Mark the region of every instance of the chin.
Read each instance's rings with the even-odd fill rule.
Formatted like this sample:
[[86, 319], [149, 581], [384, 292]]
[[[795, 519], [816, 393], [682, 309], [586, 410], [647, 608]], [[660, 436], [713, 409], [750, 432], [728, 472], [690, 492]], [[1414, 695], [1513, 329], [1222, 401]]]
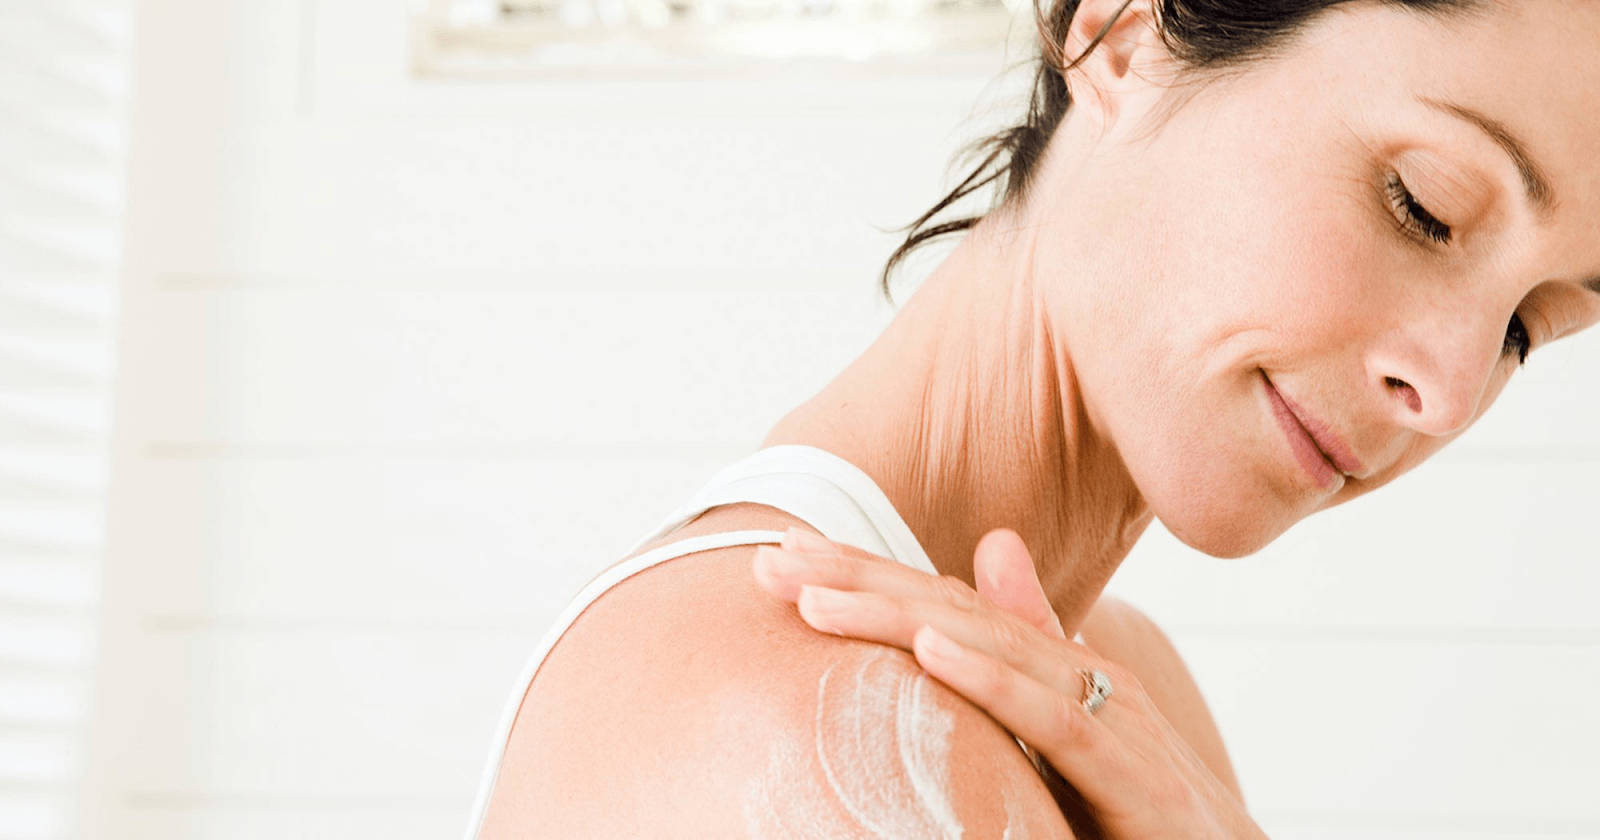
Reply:
[[[1188, 445], [1162, 445], [1144, 448], [1130, 447], [1123, 450], [1129, 474], [1152, 513], [1173, 536], [1195, 550], [1214, 557], [1228, 559], [1245, 557], [1260, 551], [1310, 513], [1323, 498], [1311, 490], [1265, 474], [1253, 452], [1206, 447], [1202, 439]], [[1186, 443], [1195, 436], [1185, 437], [1180, 431], [1165, 438]]]
[[1298, 519], [1293, 517], [1279, 517], [1272, 515], [1283, 511], [1276, 504], [1278, 500], [1270, 497], [1251, 499], [1213, 499], [1192, 494], [1181, 504], [1164, 506], [1151, 502], [1156, 517], [1171, 534], [1188, 546], [1207, 555], [1224, 559], [1242, 558], [1258, 552], [1284, 533]]
[[1276, 533], [1263, 537], [1247, 533], [1238, 528], [1195, 530], [1161, 519], [1163, 526], [1187, 546], [1207, 555], [1222, 559], [1237, 559], [1256, 553], [1277, 537]]

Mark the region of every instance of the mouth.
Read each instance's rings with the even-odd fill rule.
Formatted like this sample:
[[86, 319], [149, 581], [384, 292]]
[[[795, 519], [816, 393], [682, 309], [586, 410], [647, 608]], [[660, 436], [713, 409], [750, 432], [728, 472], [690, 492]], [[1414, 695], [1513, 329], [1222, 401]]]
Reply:
[[1263, 370], [1261, 374], [1275, 418], [1287, 437], [1292, 451], [1303, 469], [1325, 489], [1363, 472], [1362, 465], [1341, 438], [1328, 426], [1310, 415], [1276, 388]]

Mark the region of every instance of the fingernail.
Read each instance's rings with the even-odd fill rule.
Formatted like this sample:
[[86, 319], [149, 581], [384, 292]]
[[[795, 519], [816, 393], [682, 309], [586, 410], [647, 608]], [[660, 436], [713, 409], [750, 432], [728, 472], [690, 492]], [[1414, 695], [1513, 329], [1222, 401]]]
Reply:
[[801, 598], [806, 600], [811, 608], [824, 612], [838, 612], [846, 610], [853, 605], [853, 597], [848, 593], [812, 585], [803, 585], [801, 589]]
[[937, 658], [952, 662], [960, 660], [963, 656], [963, 652], [960, 646], [930, 626], [925, 626], [919, 635], [927, 653]]
[[999, 565], [991, 560], [983, 564], [983, 572], [986, 583], [989, 589], [996, 591], [1003, 591], [1003, 581]]
[[782, 543], [784, 547], [792, 550], [815, 553], [826, 553], [831, 551], [832, 545], [828, 540], [817, 534], [791, 525], [786, 530]]
[[771, 574], [782, 577], [791, 577], [798, 576], [806, 570], [808, 565], [804, 558], [770, 545], [763, 545], [757, 548], [757, 558]]

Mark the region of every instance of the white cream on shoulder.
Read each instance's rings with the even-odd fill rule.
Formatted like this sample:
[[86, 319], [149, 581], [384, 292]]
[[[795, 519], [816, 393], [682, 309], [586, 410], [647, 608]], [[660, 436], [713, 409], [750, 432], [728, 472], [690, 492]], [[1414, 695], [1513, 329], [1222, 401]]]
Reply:
[[831, 665], [819, 679], [814, 725], [810, 733], [790, 733], [773, 747], [767, 773], [751, 784], [745, 805], [750, 834], [755, 838], [837, 837], [845, 840], [912, 837], [951, 840], [962, 837], [963, 828], [950, 801], [948, 760], [954, 715], [939, 706], [928, 677], [887, 649], [867, 651], [853, 661]]

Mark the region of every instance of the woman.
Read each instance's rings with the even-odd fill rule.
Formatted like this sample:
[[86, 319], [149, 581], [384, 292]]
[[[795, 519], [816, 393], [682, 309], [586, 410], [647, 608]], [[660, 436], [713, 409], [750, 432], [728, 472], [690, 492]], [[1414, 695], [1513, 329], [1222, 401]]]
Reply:
[[[1223, 2], [1061, 1], [1040, 21], [1041, 65], [1027, 122], [991, 142], [1004, 186], [1001, 204], [978, 220], [916, 229], [905, 248], [952, 229], [968, 233], [864, 355], [770, 431], [763, 450], [726, 470], [576, 601], [535, 659], [508, 715], [472, 829], [478, 836], [1255, 837], [1212, 726], [1174, 655], [1136, 614], [1096, 603], [1102, 587], [1154, 516], [1185, 543], [1219, 557], [1252, 553], [1303, 517], [1381, 486], [1436, 452], [1483, 414], [1530, 351], [1600, 321], [1600, 169], [1588, 163], [1600, 140], [1600, 5], [1563, 2]], [[982, 184], [983, 167], [955, 195]]]

